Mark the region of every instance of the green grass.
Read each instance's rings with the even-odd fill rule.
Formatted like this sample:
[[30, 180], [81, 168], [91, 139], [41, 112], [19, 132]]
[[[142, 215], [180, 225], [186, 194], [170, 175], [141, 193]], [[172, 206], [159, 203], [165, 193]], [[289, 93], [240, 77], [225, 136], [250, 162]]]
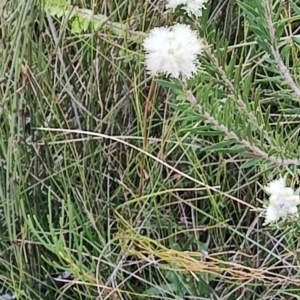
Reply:
[[[299, 80], [299, 40], [297, 20], [299, 0], [295, 0], [283, 7], [276, 0], [272, 11], [276, 32], [273, 41], [266, 25], [267, 15], [257, 0], [249, 1], [211, 1], [199, 21], [189, 20], [178, 11], [172, 14], [163, 11], [164, 5], [159, 1], [110, 1], [96, 0], [76, 1], [76, 10], [69, 10], [64, 1], [11, 0], [0, 5], [0, 116], [1, 120], [0, 135], [0, 285], [4, 294], [8, 289], [17, 295], [26, 290], [19, 299], [226, 299], [299, 299], [299, 222], [284, 222], [272, 228], [262, 226], [263, 220], [255, 210], [266, 197], [261, 188], [271, 180], [287, 173], [289, 183], [299, 186], [299, 99], [272, 55], [270, 44], [279, 45], [280, 55], [296, 84]], [[208, 46], [201, 60], [201, 71], [188, 85], [198, 103], [190, 103], [179, 83], [165, 78], [151, 78], [146, 74], [141, 40], [153, 27], [168, 25], [183, 19], [197, 30]], [[50, 274], [64, 271], [71, 273], [73, 277], [61, 288], [49, 287], [40, 291], [36, 288]], [[94, 11], [94, 18], [86, 21], [86, 9]]]

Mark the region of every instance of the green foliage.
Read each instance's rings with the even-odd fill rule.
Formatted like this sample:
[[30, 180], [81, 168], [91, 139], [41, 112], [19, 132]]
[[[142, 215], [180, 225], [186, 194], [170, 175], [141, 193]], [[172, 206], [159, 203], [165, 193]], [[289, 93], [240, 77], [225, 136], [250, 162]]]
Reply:
[[[78, 1], [71, 4], [67, 1], [12, 0], [0, 4], [0, 115], [1, 119], [0, 136], [0, 266], [1, 292], [11, 291], [21, 299], [111, 299], [115, 300], [208, 298], [225, 300], [292, 299], [299, 297], [298, 219], [295, 223], [284, 222], [272, 228], [262, 227], [262, 218], [254, 211], [266, 197], [260, 188], [272, 179], [288, 173], [291, 186], [299, 183], [299, 99], [283, 75], [271, 49], [277, 46], [281, 58], [295, 84], [299, 86], [299, 37], [294, 27], [299, 20], [299, 1], [271, 1], [275, 38], [270, 33], [263, 1], [209, 1], [203, 17], [195, 22], [178, 11], [174, 14], [166, 14], [163, 1]], [[201, 71], [183, 87], [179, 81], [162, 78], [149, 78], [145, 71], [140, 42], [149, 30], [156, 26], [169, 25], [180, 19], [199, 31], [207, 45], [201, 60]], [[51, 274], [67, 271], [75, 278], [59, 289], [59, 285], [48, 282]], [[188, 101], [187, 90], [191, 91], [195, 102]]]
[[106, 30], [108, 29], [113, 34], [120, 37], [124, 36], [124, 34], [128, 29], [124, 24], [117, 22], [110, 22], [108, 17], [102, 14], [94, 14], [93, 11], [94, 10], [81, 8], [74, 6], [69, 5], [67, 1], [61, 0], [47, 0], [45, 3], [45, 11], [49, 13], [53, 17], [60, 18], [64, 17], [68, 21], [70, 22], [71, 30], [71, 34], [81, 34], [89, 31]]

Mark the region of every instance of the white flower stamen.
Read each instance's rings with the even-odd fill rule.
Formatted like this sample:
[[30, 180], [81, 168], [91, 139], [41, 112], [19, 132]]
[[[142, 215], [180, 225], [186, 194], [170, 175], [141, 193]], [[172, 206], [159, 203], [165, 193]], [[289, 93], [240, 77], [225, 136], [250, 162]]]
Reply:
[[270, 195], [269, 200], [269, 204], [264, 208], [265, 219], [264, 226], [270, 223], [277, 222], [281, 218], [285, 219], [288, 217], [294, 218], [298, 218], [299, 216], [297, 207], [300, 203], [300, 198], [298, 194], [296, 194], [292, 188], [286, 186], [285, 178], [281, 178], [273, 181], [263, 188], [265, 192]]
[[197, 18], [198, 17], [202, 16], [202, 10], [206, 8], [205, 5], [208, 1], [209, 0], [166, 0], [167, 4], [166, 3], [166, 8], [169, 9], [169, 8], [173, 10], [174, 11], [178, 6], [182, 6], [182, 9], [186, 11], [186, 12], [190, 17], [194, 14]]
[[185, 80], [193, 76], [197, 72], [200, 65], [197, 56], [203, 52], [203, 43], [198, 37], [197, 32], [192, 30], [189, 25], [183, 24], [175, 24], [174, 26], [168, 27], [158, 27], [151, 30], [148, 37], [144, 40], [143, 45], [146, 55], [145, 54], [146, 62], [146, 67], [149, 73], [153, 75], [162, 74], [176, 78], [180, 77]]

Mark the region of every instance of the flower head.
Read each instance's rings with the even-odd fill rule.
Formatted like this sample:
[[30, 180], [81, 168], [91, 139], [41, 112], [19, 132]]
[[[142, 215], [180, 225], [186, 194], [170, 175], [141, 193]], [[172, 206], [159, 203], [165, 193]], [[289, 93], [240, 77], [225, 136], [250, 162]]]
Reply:
[[280, 218], [279, 212], [276, 208], [275, 206], [269, 205], [267, 207], [266, 205], [265, 216], [265, 220], [264, 225], [266, 225], [270, 223], [275, 222]]
[[205, 4], [209, 1], [207, 0], [165, 0], [167, 1], [166, 8], [170, 8], [174, 10], [176, 9], [176, 7], [181, 5], [184, 7], [182, 7], [191, 18], [191, 15], [196, 15], [194, 16], [198, 17], [202, 16], [202, 10], [205, 9]]
[[146, 68], [152, 75], [163, 74], [177, 78], [182, 77], [183, 80], [190, 78], [193, 74], [197, 72], [199, 66], [199, 62], [196, 57], [202, 52], [203, 44], [198, 37], [196, 32], [191, 29], [189, 25], [183, 24], [175, 24], [174, 26], [168, 27], [156, 27], [151, 30], [148, 37], [144, 40], [143, 45], [146, 55]]
[[270, 182], [267, 186], [264, 187], [265, 192], [270, 195], [275, 194], [277, 194], [283, 191], [285, 188], [286, 187], [285, 178], [281, 178]]
[[268, 184], [268, 185], [264, 187], [265, 192], [270, 195], [269, 200], [269, 204], [264, 208], [265, 216], [265, 220], [264, 225], [277, 221], [281, 218], [285, 218], [289, 217], [289, 216], [293, 218], [298, 217], [298, 209], [297, 207], [300, 203], [300, 198], [298, 194], [296, 194], [292, 188], [286, 186], [285, 178], [281, 178], [273, 181]]

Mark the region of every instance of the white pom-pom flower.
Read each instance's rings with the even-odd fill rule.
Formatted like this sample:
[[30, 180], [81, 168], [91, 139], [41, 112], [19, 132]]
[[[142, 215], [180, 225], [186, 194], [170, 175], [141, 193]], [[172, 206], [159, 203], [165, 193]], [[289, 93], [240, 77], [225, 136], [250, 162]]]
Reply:
[[143, 46], [146, 53], [145, 57], [146, 59], [146, 67], [149, 73], [153, 75], [162, 74], [176, 78], [180, 77], [185, 80], [193, 76], [198, 71], [199, 63], [197, 56], [203, 52], [203, 43], [198, 37], [197, 32], [191, 29], [189, 25], [183, 24], [175, 24], [174, 26], [168, 27], [159, 27], [153, 28], [143, 42]]
[[178, 6], [182, 6], [182, 7], [190, 17], [194, 14], [197, 18], [198, 17], [202, 16], [202, 10], [206, 8], [205, 5], [208, 1], [209, 0], [166, 0], [167, 4], [166, 3], [166, 8], [169, 8], [173, 10], [174, 11]]
[[275, 194], [277, 194], [283, 191], [285, 188], [286, 187], [285, 178], [280, 178], [280, 179], [272, 181], [266, 186], [264, 188], [265, 192], [270, 195]]
[[275, 206], [269, 205], [267, 206], [265, 206], [265, 220], [264, 225], [266, 225], [270, 223], [275, 222], [280, 218], [279, 212], [276, 208]]
[[299, 216], [297, 207], [300, 203], [300, 199], [299, 194], [294, 192], [292, 188], [286, 186], [285, 178], [281, 178], [273, 181], [268, 184], [268, 185], [264, 187], [265, 192], [270, 195], [269, 200], [269, 204], [264, 207], [265, 220], [264, 225], [278, 221], [281, 218], [285, 219], [288, 217], [294, 218], [298, 218]]
[[166, 0], [166, 8], [168, 9], [172, 9], [174, 11], [178, 6], [185, 5], [187, 1], [188, 0]]

